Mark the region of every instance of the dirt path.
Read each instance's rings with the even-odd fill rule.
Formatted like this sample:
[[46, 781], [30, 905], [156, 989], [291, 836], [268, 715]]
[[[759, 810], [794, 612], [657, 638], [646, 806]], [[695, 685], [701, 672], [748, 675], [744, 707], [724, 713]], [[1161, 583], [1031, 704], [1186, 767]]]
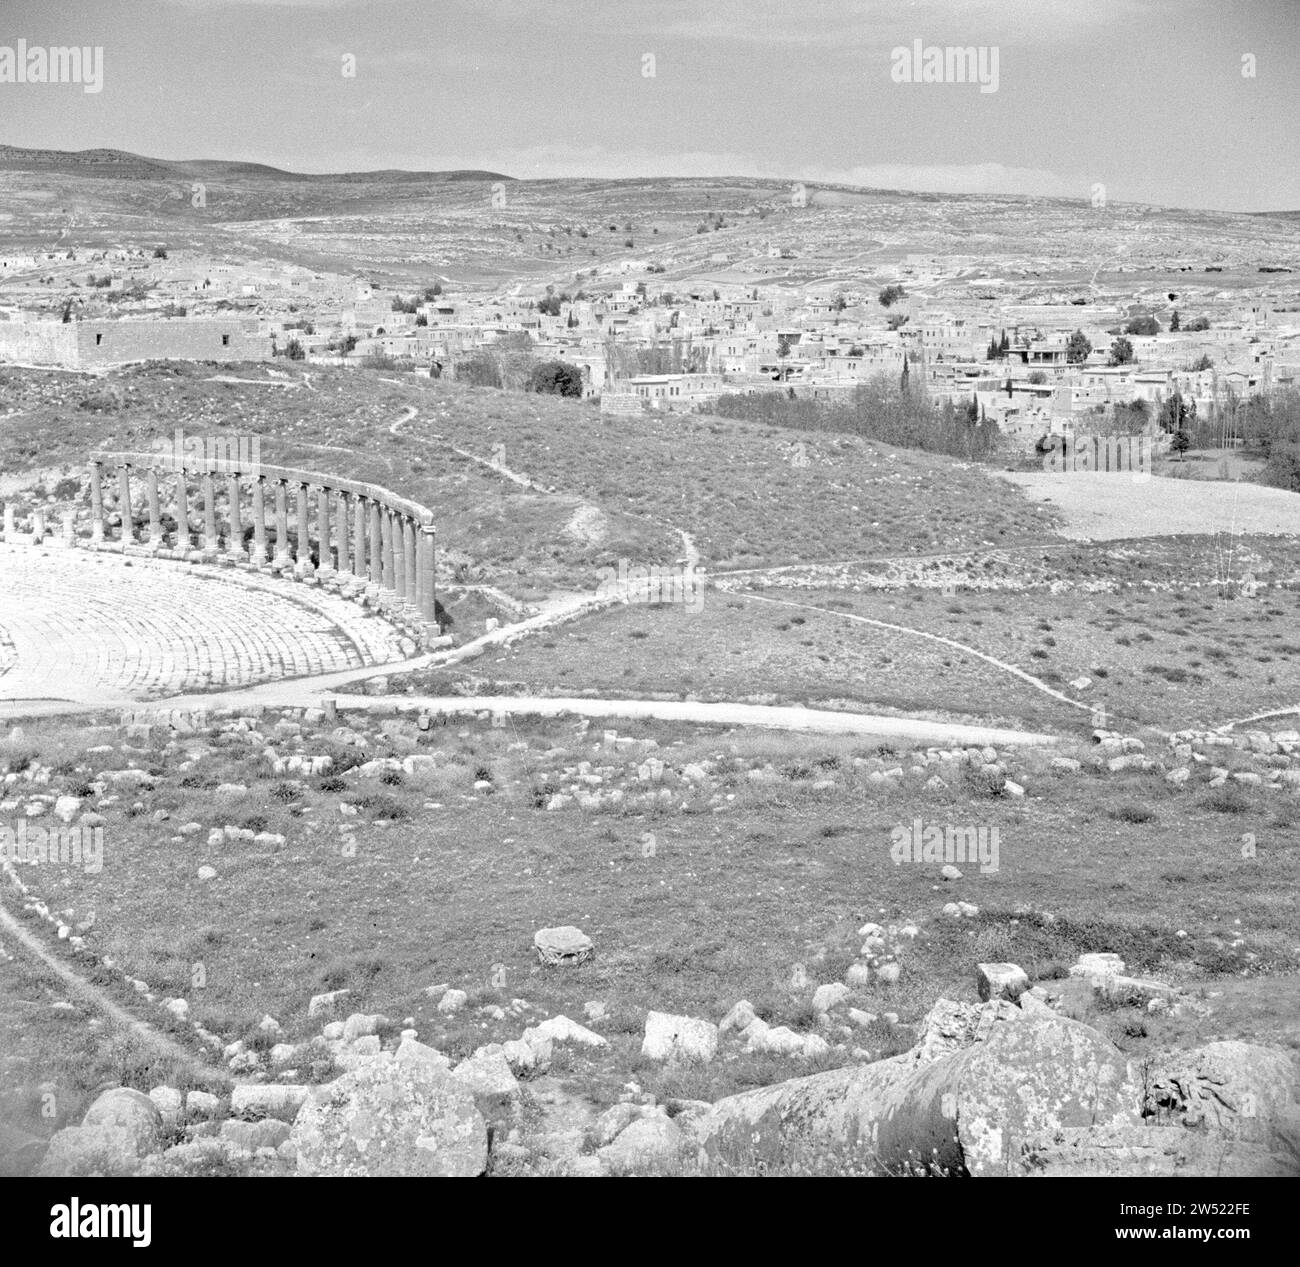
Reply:
[[70, 994], [89, 1004], [118, 1026], [133, 1033], [186, 1068], [199, 1071], [205, 1078], [216, 1077], [229, 1078], [229, 1073], [206, 1064], [194, 1053], [148, 1023], [130, 1014], [103, 991], [46, 950], [39, 938], [21, 924], [0, 901], [0, 930], [61, 982]]
[[839, 612], [809, 604], [757, 595], [741, 591], [738, 596], [750, 600], [806, 610], [936, 642], [983, 661], [1004, 672], [1011, 674], [1032, 687], [1073, 708], [1092, 714], [1097, 711], [1093, 705], [1072, 699], [1016, 666], [1000, 660], [965, 644], [942, 636], [850, 613]]

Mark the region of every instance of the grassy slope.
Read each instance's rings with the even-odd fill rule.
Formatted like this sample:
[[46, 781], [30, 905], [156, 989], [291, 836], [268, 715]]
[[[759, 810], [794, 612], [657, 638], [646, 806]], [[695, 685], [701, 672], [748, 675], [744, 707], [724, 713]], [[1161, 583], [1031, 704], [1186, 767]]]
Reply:
[[[680, 1079], [639, 1060], [640, 1027], [647, 1007], [719, 1018], [736, 999], [747, 996], [776, 1020], [807, 1028], [811, 986], [841, 977], [858, 952], [857, 927], [865, 920], [918, 922], [922, 935], [901, 950], [901, 982], [855, 990], [856, 1005], [914, 1022], [937, 996], [973, 997], [972, 963], [1007, 958], [1048, 979], [1079, 950], [1118, 950], [1134, 968], [1194, 986], [1291, 966], [1299, 932], [1293, 898], [1300, 867], [1295, 800], [1246, 789], [1228, 799], [1207, 792], [1200, 778], [1175, 791], [1158, 774], [1057, 776], [1032, 754], [1013, 767], [1031, 793], [1023, 802], [988, 798], [950, 772], [948, 790], [931, 790], [911, 774], [897, 788], [870, 784], [851, 759], [877, 751], [841, 741], [644, 726], [627, 732], [660, 737], [660, 756], [677, 770], [689, 761], [719, 761], [710, 791], [692, 794], [678, 784], [658, 811], [536, 809], [533, 789], [563, 784], [562, 769], [585, 757], [605, 770], [606, 785], [633, 789], [641, 753], [599, 754], [571, 723], [436, 728], [423, 745], [371, 735], [370, 755], [414, 749], [439, 755], [437, 771], [389, 785], [347, 772], [330, 792], [314, 785], [284, 794], [253, 745], [220, 743], [182, 775], [183, 750], [84, 755], [111, 733], [49, 723], [28, 727], [27, 747], [57, 771], [46, 792], [78, 787], [94, 771], [136, 759], [159, 774], [158, 790], [99, 804], [106, 821], [104, 867], [96, 876], [71, 868], [25, 868], [24, 875], [65, 918], [97, 917], [89, 941], [160, 992], [187, 996], [197, 1019], [233, 1039], [269, 1011], [297, 1038], [310, 1034], [306, 1003], [314, 991], [350, 986], [356, 1008], [415, 1019], [422, 1038], [459, 1055], [486, 1041], [516, 1037], [523, 1022], [440, 1018], [421, 990], [438, 981], [470, 990], [472, 1006], [523, 998], [540, 1011], [580, 1017], [589, 998], [609, 1003], [611, 1050], [599, 1058], [565, 1057], [558, 1070], [599, 1100], [632, 1075], [672, 1094], [711, 1096], [791, 1075], [789, 1062], [736, 1057]], [[940, 885], [935, 865], [896, 865], [889, 856], [889, 829], [912, 819], [1000, 828], [1001, 871]], [[530, 945], [536, 927], [574, 922], [595, 938], [596, 959], [575, 972], [540, 972]], [[229, 823], [284, 834], [285, 844], [206, 843], [208, 828]], [[1127, 1034], [1119, 1017], [1115, 1034], [1137, 1053], [1170, 1031], [1154, 1018]], [[40, 1060], [22, 1046], [14, 1063], [24, 1096], [42, 1077]], [[855, 1040], [885, 1055], [907, 1039], [880, 1025]], [[978, 919], [955, 922], [940, 916], [941, 903], [960, 898], [980, 905]], [[811, 985], [793, 992], [788, 986], [794, 962], [806, 963]], [[217, 783], [246, 781], [247, 797], [218, 797]], [[303, 750], [340, 752], [324, 734], [313, 734]], [[775, 781], [755, 785], [746, 771], [771, 764]], [[205, 829], [181, 843], [171, 838], [191, 818]], [[1241, 858], [1242, 833], [1256, 835], [1257, 857]], [[497, 790], [476, 794], [471, 784], [488, 772]], [[197, 880], [202, 863], [218, 869], [217, 881]], [[205, 988], [192, 988], [195, 963], [204, 964]], [[341, 816], [340, 800], [358, 805], [357, 816]]]

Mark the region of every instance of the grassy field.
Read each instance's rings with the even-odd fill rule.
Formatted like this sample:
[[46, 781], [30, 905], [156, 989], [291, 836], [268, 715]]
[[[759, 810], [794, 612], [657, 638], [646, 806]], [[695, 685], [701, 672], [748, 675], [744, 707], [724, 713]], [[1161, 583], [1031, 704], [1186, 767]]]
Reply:
[[[622, 605], [485, 655], [466, 668], [428, 669], [391, 677], [392, 688], [434, 695], [464, 691], [636, 698], [663, 696], [852, 708], [1037, 729], [1090, 730], [1089, 715], [975, 656], [921, 635], [950, 639], [1013, 665], [1089, 708], [1104, 710], [1118, 727], [1192, 728], [1300, 702], [1300, 590], [1270, 590], [1254, 597], [1218, 597], [1215, 592], [1131, 588], [1122, 593], [965, 591], [950, 597], [935, 589], [856, 592], [778, 588], [752, 592], [709, 590], [699, 611], [668, 603]], [[916, 635], [880, 628], [853, 617], [902, 626]], [[1090, 680], [1082, 689], [1070, 685], [1081, 676]]]
[[[459, 1056], [550, 1014], [583, 1018], [586, 1001], [606, 1002], [609, 1048], [594, 1056], [563, 1054], [554, 1071], [574, 1092], [602, 1104], [631, 1076], [658, 1094], [708, 1098], [793, 1075], [792, 1061], [732, 1053], [700, 1070], [661, 1070], [638, 1055], [647, 1008], [718, 1018], [742, 997], [775, 1022], [812, 1029], [811, 988], [841, 978], [858, 953], [860, 923], [916, 923], [920, 935], [898, 946], [899, 982], [855, 988], [855, 1006], [900, 1017], [852, 1034], [822, 1030], [834, 1045], [824, 1065], [893, 1053], [937, 996], [973, 998], [973, 963], [1007, 958], [1049, 981], [1082, 950], [1115, 950], [1131, 967], [1186, 985], [1204, 999], [1233, 982], [1300, 967], [1300, 927], [1293, 898], [1300, 875], [1300, 802], [1246, 787], [1225, 798], [1196, 778], [1175, 790], [1158, 773], [1058, 775], [1035, 753], [1012, 759], [1027, 798], [991, 797], [955, 765], [941, 767], [947, 788], [927, 787], [928, 770], [885, 785], [869, 782], [868, 770], [910, 758], [844, 741], [648, 725], [624, 727], [639, 742], [624, 752], [600, 746], [600, 732], [564, 721], [495, 728], [479, 721], [427, 730], [392, 721], [364, 726], [365, 752], [308, 727], [300, 750], [335, 755], [337, 771], [302, 783], [272, 774], [258, 743], [215, 731], [178, 742], [89, 752], [114, 737], [113, 729], [36, 723], [0, 764], [53, 771], [39, 794], [86, 793], [98, 774], [133, 762], [155, 775], [155, 788], [88, 800], [104, 818], [103, 870], [19, 865], [24, 878], [66, 922], [94, 917], [87, 944], [162, 995], [188, 998], [195, 1018], [227, 1039], [249, 1038], [265, 1012], [299, 1040], [317, 1030], [305, 1013], [313, 992], [350, 987], [356, 1009], [413, 1020], [423, 1040]], [[89, 1054], [95, 1035], [84, 1016], [21, 1007], [13, 999], [33, 992], [9, 965], [6, 1111], [40, 1134], [37, 1085], [52, 1080], [75, 1102], [105, 1070], [147, 1089], [168, 1072], [128, 1051]], [[893, 862], [890, 829], [914, 821], [999, 828], [1000, 870], [943, 884], [936, 866]], [[539, 969], [530, 942], [537, 927], [578, 923], [597, 945], [593, 962], [571, 972]], [[1191, 1022], [1109, 1012], [1098, 1021], [1137, 1055]], [[581, 760], [621, 802], [546, 811], [538, 806], [579, 781]], [[352, 762], [413, 751], [437, 758], [426, 774], [362, 777]], [[438, 1014], [423, 989], [438, 982], [469, 990], [471, 1008], [453, 1020]], [[636, 774], [648, 754], [669, 766], [663, 787], [648, 787]], [[232, 825], [273, 837], [208, 843], [209, 830]], [[260, 726], [283, 754], [299, 748], [267, 716]], [[939, 909], [953, 899], [977, 904], [975, 918], [954, 921]], [[480, 1011], [517, 999], [530, 1005], [504, 1021]], [[21, 816], [27, 792], [4, 804], [7, 822]], [[1275, 1035], [1300, 1045], [1300, 1033], [1277, 1017]], [[708, 777], [693, 783], [680, 771], [698, 762]], [[1245, 832], [1259, 842], [1254, 858], [1241, 857]], [[796, 962], [805, 965], [808, 984], [792, 987]], [[234, 781], [249, 789], [235, 797], [216, 789]]]

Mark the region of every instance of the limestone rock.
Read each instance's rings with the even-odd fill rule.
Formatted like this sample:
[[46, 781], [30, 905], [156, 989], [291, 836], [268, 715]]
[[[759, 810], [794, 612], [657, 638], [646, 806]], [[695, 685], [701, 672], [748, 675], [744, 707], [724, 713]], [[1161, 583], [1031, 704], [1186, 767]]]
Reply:
[[1013, 1000], [1029, 988], [1028, 974], [1019, 966], [1011, 963], [1000, 962], [976, 964], [976, 977], [979, 996], [981, 1000], [986, 1002], [993, 998], [1003, 998]]
[[340, 1010], [344, 1000], [351, 994], [349, 989], [340, 989], [313, 996], [310, 1000], [308, 1008], [308, 1017], [313, 1018], [319, 1016], [332, 1017]]
[[424, 1062], [368, 1062], [317, 1093], [303, 1106], [289, 1138], [296, 1149], [299, 1175], [366, 1176], [477, 1176], [485, 1171], [487, 1159], [487, 1128], [468, 1091], [448, 1074]]
[[452, 1078], [475, 1096], [494, 1098], [503, 1097], [508, 1098], [519, 1094], [519, 1085], [504, 1054], [480, 1051], [458, 1064], [452, 1072]]
[[535, 933], [534, 942], [541, 963], [550, 966], [580, 964], [590, 958], [594, 947], [590, 938], [575, 926], [560, 926], [553, 928], [542, 928]]
[[727, 1013], [719, 1025], [719, 1033], [724, 1034], [732, 1030], [743, 1031], [755, 1020], [756, 1014], [752, 1004], [747, 1000], [740, 1000]]
[[1296, 1100], [1297, 1074], [1288, 1053], [1280, 1049], [1237, 1041], [1218, 1041], [1189, 1051], [1175, 1053], [1158, 1060], [1151, 1071], [1145, 1109], [1162, 1121], [1205, 1130], [1220, 1138], [1265, 1142], [1273, 1138], [1275, 1121]]
[[717, 1026], [705, 1020], [655, 1011], [649, 1011], [645, 1021], [645, 1034], [641, 1051], [642, 1056], [652, 1060], [709, 1061], [716, 1055], [719, 1033]]
[[619, 1133], [612, 1143], [598, 1150], [596, 1154], [609, 1174], [626, 1175], [653, 1171], [672, 1166], [679, 1158], [688, 1139], [676, 1124], [665, 1116], [654, 1115], [638, 1118]]
[[160, 1147], [163, 1127], [163, 1118], [159, 1108], [149, 1096], [129, 1088], [119, 1087], [103, 1092], [92, 1104], [82, 1119], [82, 1127], [99, 1127], [125, 1131], [133, 1143], [138, 1156], [142, 1156]]
[[582, 1026], [562, 1014], [542, 1022], [537, 1026], [526, 1029], [521, 1040], [534, 1046], [540, 1039], [549, 1039], [555, 1042], [564, 1043], [571, 1042], [593, 1047], [605, 1047], [608, 1041], [602, 1036]]
[[842, 983], [829, 983], [820, 986], [815, 990], [812, 999], [812, 1005], [815, 1011], [821, 1014], [825, 1014], [846, 1000], [850, 992], [848, 986]]
[[84, 1125], [61, 1129], [52, 1137], [36, 1172], [39, 1177], [60, 1177], [125, 1176], [136, 1174], [145, 1155], [138, 1150], [136, 1137], [131, 1130], [112, 1125]]

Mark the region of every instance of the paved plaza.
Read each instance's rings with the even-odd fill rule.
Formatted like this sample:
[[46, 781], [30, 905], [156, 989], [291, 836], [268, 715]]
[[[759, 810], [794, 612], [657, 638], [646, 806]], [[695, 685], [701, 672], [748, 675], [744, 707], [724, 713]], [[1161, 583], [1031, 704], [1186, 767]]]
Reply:
[[258, 683], [392, 663], [405, 658], [399, 630], [348, 600], [316, 588], [261, 574], [73, 549], [0, 543], [0, 707], [18, 701], [55, 701], [115, 705], [183, 692], [238, 688]]

